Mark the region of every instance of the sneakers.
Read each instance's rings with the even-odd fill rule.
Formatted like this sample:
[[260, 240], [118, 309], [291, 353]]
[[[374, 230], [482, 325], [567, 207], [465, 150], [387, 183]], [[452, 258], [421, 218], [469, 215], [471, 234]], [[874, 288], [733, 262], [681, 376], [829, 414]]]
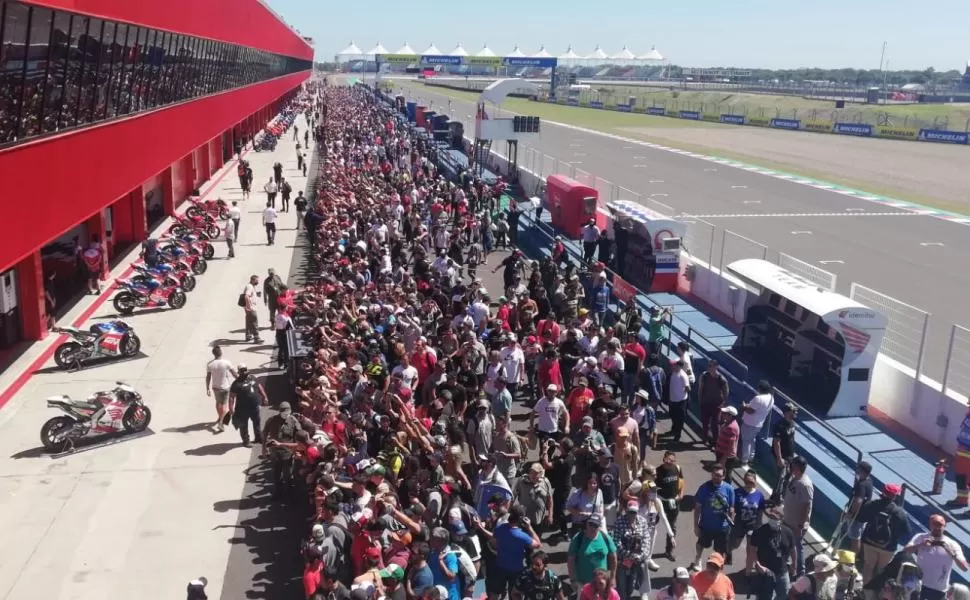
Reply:
[[247, 440], [248, 441], [243, 442], [243, 446], [248, 449], [249, 449], [253, 447], [253, 443], [252, 442]]
[[255, 344], [258, 344], [263, 343], [264, 340], [260, 338], [256, 338], [251, 341]]
[[216, 433], [220, 433], [224, 431], [224, 425], [223, 425], [221, 420], [215, 423], [213, 428]]
[[659, 571], [660, 567], [652, 558], [647, 561], [647, 566], [650, 571], [654, 572]]

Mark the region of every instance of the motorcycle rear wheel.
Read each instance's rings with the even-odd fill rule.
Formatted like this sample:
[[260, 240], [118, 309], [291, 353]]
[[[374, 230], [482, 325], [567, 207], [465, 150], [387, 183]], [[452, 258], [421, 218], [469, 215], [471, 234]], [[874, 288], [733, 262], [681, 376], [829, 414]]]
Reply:
[[59, 441], [55, 440], [55, 435], [64, 431], [62, 430], [73, 428], [75, 422], [71, 418], [64, 416], [59, 416], [49, 419], [42, 427], [40, 433], [40, 439], [45, 449], [52, 453], [60, 453], [65, 451], [70, 445], [68, 436]]
[[221, 230], [218, 226], [214, 224], [209, 224], [205, 230], [207, 235], [213, 240], [218, 238], [220, 234]]
[[81, 346], [75, 342], [66, 342], [57, 348], [54, 354], [54, 360], [58, 367], [62, 369], [67, 369], [75, 365], [75, 361], [73, 358], [76, 353], [80, 352]]
[[175, 291], [169, 296], [168, 301], [169, 306], [174, 309], [179, 309], [184, 308], [186, 300], [186, 296], [184, 292], [180, 291]]
[[200, 275], [205, 273], [207, 269], [207, 263], [204, 259], [200, 258], [192, 265], [192, 272], [197, 275]]
[[202, 256], [207, 260], [214, 258], [214, 248], [211, 243], [206, 243], [203, 247]]
[[181, 281], [181, 285], [184, 290], [189, 292], [195, 289], [197, 281], [194, 275], [189, 274], [184, 277]]
[[118, 313], [124, 315], [129, 315], [134, 312], [136, 305], [134, 297], [130, 292], [121, 292], [116, 295], [113, 300], [113, 304]]
[[201, 216], [202, 212], [201, 209], [193, 205], [189, 207], [186, 211], [186, 215], [191, 218], [195, 218]]
[[126, 411], [122, 419], [122, 425], [127, 433], [135, 433], [143, 431], [149, 426], [152, 416], [151, 410], [146, 406], [142, 405], [132, 404]]

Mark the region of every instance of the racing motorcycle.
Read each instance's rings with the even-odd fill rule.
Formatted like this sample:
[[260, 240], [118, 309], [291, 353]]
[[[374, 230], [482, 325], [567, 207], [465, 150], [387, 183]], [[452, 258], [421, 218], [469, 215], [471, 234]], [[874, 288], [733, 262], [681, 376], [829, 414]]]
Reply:
[[212, 217], [227, 220], [229, 217], [229, 208], [226, 202], [221, 199], [201, 201], [203, 200], [189, 197], [188, 201], [190, 204], [186, 211], [186, 215], [190, 217], [198, 217], [206, 214]]
[[205, 234], [210, 239], [215, 239], [219, 237], [221, 230], [215, 222], [213, 218], [207, 215], [201, 215], [196, 217], [174, 216], [175, 221], [168, 230], [169, 233], [178, 236], [197, 231]]
[[98, 391], [86, 400], [73, 400], [66, 395], [47, 398], [47, 407], [62, 410], [65, 414], [51, 418], [41, 427], [40, 438], [45, 449], [53, 453], [61, 453], [71, 449], [79, 439], [109, 434], [134, 433], [145, 431], [151, 420], [151, 411], [144, 403], [140, 394], [128, 384], [118, 381], [115, 388], [109, 391]]
[[167, 305], [175, 310], [184, 307], [186, 300], [186, 293], [178, 286], [177, 282], [169, 281], [163, 283], [157, 280], [152, 280], [137, 282], [130, 280], [117, 280], [117, 286], [122, 289], [115, 296], [113, 300], [114, 307], [120, 314], [129, 315], [133, 313], [136, 308], [147, 308], [158, 307]]
[[140, 339], [131, 326], [120, 320], [94, 323], [88, 330], [71, 327], [59, 327], [52, 329], [56, 333], [68, 335], [71, 339], [61, 344], [54, 352], [54, 361], [60, 369], [67, 369], [73, 367], [81, 368], [84, 362], [100, 358], [132, 357], [138, 354], [140, 347]]
[[170, 264], [177, 269], [181, 269], [180, 264], [183, 263], [187, 264], [192, 273], [199, 276], [207, 271], [207, 262], [205, 258], [198, 254], [192, 254], [175, 245], [159, 251], [159, 256], [163, 262]]
[[191, 292], [196, 286], [196, 278], [190, 271], [178, 270], [171, 265], [165, 263], [161, 263], [153, 268], [142, 265], [132, 265], [132, 268], [138, 273], [130, 278], [139, 284], [150, 279], [162, 282], [168, 280], [178, 285], [186, 292]]
[[205, 235], [197, 235], [193, 233], [187, 233], [177, 236], [163, 238], [164, 244], [161, 249], [169, 249], [173, 247], [179, 247], [191, 254], [197, 254], [208, 260], [214, 256], [214, 248]]

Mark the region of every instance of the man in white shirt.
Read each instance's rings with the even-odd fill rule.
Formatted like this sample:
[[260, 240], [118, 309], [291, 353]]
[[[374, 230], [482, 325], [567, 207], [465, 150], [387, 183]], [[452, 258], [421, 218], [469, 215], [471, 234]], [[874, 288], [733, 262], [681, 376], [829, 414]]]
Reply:
[[278, 367], [282, 370], [286, 370], [289, 358], [286, 334], [287, 330], [295, 328], [293, 322], [287, 310], [281, 309], [274, 315], [274, 328], [277, 345], [277, 353]]
[[597, 227], [595, 219], [589, 219], [587, 223], [581, 230], [581, 234], [583, 249], [583, 261], [589, 263], [595, 254], [601, 230]]
[[669, 392], [669, 409], [672, 426], [670, 433], [674, 444], [679, 444], [686, 416], [686, 406], [690, 391], [690, 384], [688, 376], [684, 370], [682, 361], [678, 360], [673, 365], [673, 369], [670, 375], [668, 388]]
[[278, 190], [278, 186], [275, 182], [273, 177], [270, 177], [268, 182], [264, 186], [264, 190], [267, 195], [267, 206], [271, 206], [275, 207], [275, 201]]
[[234, 246], [236, 234], [236, 224], [234, 220], [230, 219], [226, 221], [224, 232], [228, 251], [227, 258], [234, 258]]
[[218, 417], [212, 428], [217, 432], [222, 432], [224, 428], [223, 420], [227, 412], [233, 410], [229, 405], [229, 389], [237, 374], [230, 361], [222, 357], [222, 348], [217, 345], [212, 348], [213, 359], [207, 363], [206, 372], [206, 396], [215, 396], [216, 410]]
[[524, 379], [525, 374], [524, 371], [525, 357], [514, 336], [508, 334], [506, 338], [506, 346], [500, 352], [501, 360], [504, 367], [508, 390], [512, 396], [513, 400], [516, 398], [519, 385]]
[[410, 364], [409, 356], [405, 353], [400, 358], [400, 362], [392, 371], [392, 375], [400, 377], [404, 385], [414, 391], [416, 390], [419, 373], [415, 367]]
[[[564, 402], [557, 396], [558, 388], [555, 384], [551, 384], [546, 387], [545, 393], [536, 404], [530, 416], [530, 430], [535, 429], [536, 434], [540, 441], [547, 439], [553, 439], [557, 440], [561, 437], [560, 432], [565, 435], [569, 435], [570, 427], [570, 421], [569, 414]], [[560, 420], [564, 424], [560, 430]]]
[[238, 241], [238, 233], [241, 220], [241, 211], [238, 206], [238, 201], [233, 200], [229, 212], [229, 216], [232, 221], [234, 225], [234, 229], [235, 233], [232, 241]]
[[941, 514], [933, 514], [929, 520], [929, 533], [918, 533], [902, 551], [915, 554], [917, 562], [923, 574], [921, 598], [928, 600], [941, 600], [945, 599], [954, 563], [962, 571], [967, 571], [969, 565], [960, 546], [952, 539], [944, 535], [946, 520]]
[[755, 458], [757, 438], [773, 406], [773, 398], [771, 394], [771, 386], [769, 382], [763, 380], [758, 383], [756, 395], [747, 403], [743, 407], [740, 432], [741, 442], [740, 460], [744, 464], [748, 464]]
[[263, 223], [266, 230], [268, 245], [273, 245], [275, 240], [276, 226], [277, 212], [270, 202], [267, 202], [266, 208], [263, 212]]
[[246, 342], [251, 340], [255, 343], [261, 343], [263, 339], [259, 338], [258, 327], [257, 309], [260, 292], [257, 287], [259, 283], [259, 279], [257, 275], [252, 275], [249, 282], [244, 288], [241, 299], [245, 314], [245, 320]]
[[472, 303], [468, 308], [468, 313], [472, 318], [474, 322], [474, 329], [478, 332], [482, 332], [482, 327], [491, 312], [488, 303], [484, 299], [480, 298]]

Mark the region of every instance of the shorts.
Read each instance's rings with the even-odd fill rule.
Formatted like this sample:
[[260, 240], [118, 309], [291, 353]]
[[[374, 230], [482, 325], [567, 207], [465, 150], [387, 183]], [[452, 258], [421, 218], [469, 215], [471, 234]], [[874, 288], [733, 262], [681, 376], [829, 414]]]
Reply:
[[227, 390], [217, 389], [213, 388], [213, 395], [215, 399], [217, 405], [224, 405], [228, 403], [229, 391]]
[[487, 569], [485, 575], [485, 589], [488, 594], [500, 596], [508, 593], [518, 574], [513, 572], [507, 571], [496, 565], [494, 569]]
[[850, 540], [860, 540], [863, 533], [865, 527], [865, 523], [859, 522], [858, 520], [854, 520], [851, 524], [848, 529], [847, 536]]
[[711, 531], [702, 529], [698, 538], [697, 546], [705, 549], [713, 546], [714, 551], [724, 554], [728, 553], [728, 540], [730, 536], [730, 529]]

